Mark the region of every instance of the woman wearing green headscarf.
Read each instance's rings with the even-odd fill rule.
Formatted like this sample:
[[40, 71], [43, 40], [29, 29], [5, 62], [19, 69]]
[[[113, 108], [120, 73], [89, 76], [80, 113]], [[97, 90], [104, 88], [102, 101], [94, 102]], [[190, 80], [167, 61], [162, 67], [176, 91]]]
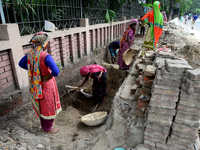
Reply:
[[144, 55], [146, 47], [147, 48], [151, 48], [149, 49], [155, 50], [156, 45], [159, 39], [162, 34], [163, 26], [163, 16], [160, 11], [160, 3], [159, 1], [155, 1], [153, 4], [153, 10], [149, 12], [143, 17], [142, 17], [141, 21], [143, 21], [147, 23], [149, 23], [150, 27], [149, 27], [146, 35], [145, 40], [143, 44], [143, 47], [141, 55], [142, 56]]

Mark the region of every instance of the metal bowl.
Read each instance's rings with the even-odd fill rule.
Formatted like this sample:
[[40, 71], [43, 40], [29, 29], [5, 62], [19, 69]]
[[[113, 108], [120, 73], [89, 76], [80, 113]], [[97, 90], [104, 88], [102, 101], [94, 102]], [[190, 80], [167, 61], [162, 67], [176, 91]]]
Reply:
[[80, 91], [86, 98], [92, 98], [94, 96], [87, 93], [84, 92], [82, 88]]

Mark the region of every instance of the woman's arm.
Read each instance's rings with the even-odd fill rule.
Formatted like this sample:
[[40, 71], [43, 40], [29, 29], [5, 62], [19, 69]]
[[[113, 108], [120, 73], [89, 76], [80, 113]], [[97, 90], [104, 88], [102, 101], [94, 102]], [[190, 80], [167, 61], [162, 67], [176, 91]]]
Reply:
[[81, 87], [88, 81], [89, 77], [90, 76], [86, 76], [81, 84], [82, 85], [77, 86], [80, 87]]
[[128, 36], [127, 39], [128, 45], [130, 49], [130, 36]]
[[18, 65], [22, 68], [28, 70], [27, 58], [27, 54], [20, 60]]
[[57, 77], [59, 74], [59, 69], [53, 59], [51, 55], [47, 55], [45, 59], [45, 64], [50, 68], [52, 72], [51, 73], [52, 76]]

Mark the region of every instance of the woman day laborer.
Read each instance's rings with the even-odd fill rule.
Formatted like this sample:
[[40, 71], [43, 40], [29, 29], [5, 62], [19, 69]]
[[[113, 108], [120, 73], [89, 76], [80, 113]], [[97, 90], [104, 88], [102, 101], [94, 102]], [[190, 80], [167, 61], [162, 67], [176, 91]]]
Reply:
[[41, 126], [43, 130], [47, 133], [55, 133], [59, 132], [59, 128], [52, 128], [53, 123], [56, 116], [61, 110], [61, 106], [60, 102], [59, 95], [55, 79], [54, 77], [57, 77], [59, 73], [59, 70], [53, 59], [49, 54], [44, 51], [46, 48], [48, 43], [47, 40], [48, 36], [47, 33], [41, 31], [35, 34], [30, 41], [31, 44], [32, 42], [32, 49], [30, 49], [26, 55], [20, 60], [19, 65], [22, 68], [28, 70], [29, 89], [31, 93], [31, 99], [32, 105], [36, 113], [36, 115], [40, 117]]
[[111, 55], [111, 61], [113, 65], [115, 63], [115, 59], [117, 55], [117, 50], [120, 46], [120, 42], [119, 41], [115, 41], [111, 43], [110, 43], [108, 47]]
[[145, 52], [145, 49], [148, 48], [154, 50], [155, 50], [156, 45], [159, 39], [162, 34], [163, 26], [163, 16], [160, 12], [160, 3], [159, 1], [155, 1], [153, 4], [153, 10], [147, 13], [141, 20], [147, 23], [149, 23], [150, 26], [147, 31], [144, 43], [143, 44], [143, 48], [141, 54], [141, 56], [143, 56]]
[[123, 60], [123, 53], [131, 47], [133, 42], [135, 38], [136, 26], [138, 22], [137, 20], [131, 20], [129, 27], [127, 28], [122, 37], [120, 43], [120, 47], [118, 57], [118, 64], [120, 69], [129, 70], [130, 66], [131, 65], [126, 65]]
[[102, 103], [105, 98], [106, 94], [107, 78], [107, 70], [103, 67], [99, 65], [93, 64], [94, 65], [85, 66], [81, 67], [80, 72], [81, 75], [85, 78], [79, 87], [81, 87], [88, 81], [89, 77], [93, 79], [92, 91], [93, 93], [94, 106], [99, 105]]

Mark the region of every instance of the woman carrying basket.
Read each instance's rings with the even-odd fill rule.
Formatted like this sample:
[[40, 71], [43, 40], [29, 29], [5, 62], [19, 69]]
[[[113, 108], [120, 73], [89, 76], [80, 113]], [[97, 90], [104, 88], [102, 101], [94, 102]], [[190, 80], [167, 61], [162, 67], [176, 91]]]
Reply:
[[136, 26], [138, 22], [137, 20], [131, 20], [129, 27], [127, 28], [122, 37], [120, 43], [120, 47], [118, 57], [118, 64], [120, 69], [129, 70], [130, 66], [131, 65], [126, 65], [123, 60], [123, 53], [131, 47], [133, 42], [135, 38]]

